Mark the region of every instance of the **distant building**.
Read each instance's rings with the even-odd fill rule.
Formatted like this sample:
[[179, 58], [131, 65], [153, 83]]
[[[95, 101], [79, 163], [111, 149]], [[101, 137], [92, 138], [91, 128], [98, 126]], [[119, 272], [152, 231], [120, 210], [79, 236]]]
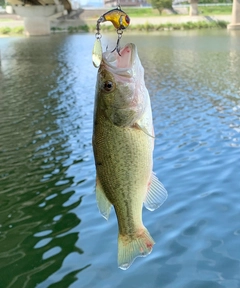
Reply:
[[[135, 7], [149, 6], [149, 3], [145, 0], [121, 0], [120, 3], [122, 7], [130, 6]], [[114, 0], [104, 0], [104, 5], [108, 7], [116, 7], [118, 5], [118, 1]]]

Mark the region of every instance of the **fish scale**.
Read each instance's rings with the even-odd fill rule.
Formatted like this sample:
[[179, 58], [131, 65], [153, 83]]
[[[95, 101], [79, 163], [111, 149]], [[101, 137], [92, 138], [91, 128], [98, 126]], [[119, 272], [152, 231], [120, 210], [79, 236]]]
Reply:
[[[125, 228], [132, 233], [136, 230], [134, 226], [135, 218], [135, 214], [142, 215], [142, 205], [147, 189], [146, 184], [149, 180], [151, 173], [151, 151], [146, 154], [146, 148], [148, 148], [151, 141], [149, 137], [141, 131], [136, 129], [128, 128], [123, 129], [111, 124], [106, 118], [103, 122], [98, 124], [99, 129], [95, 129], [95, 141], [99, 148], [95, 153], [96, 157], [102, 164], [97, 166], [97, 174], [101, 182], [104, 191], [107, 191], [107, 196], [109, 200], [114, 206], [117, 211], [119, 226], [122, 233], [126, 234]], [[126, 199], [128, 202], [128, 208], [131, 212], [131, 220], [129, 217], [125, 217], [125, 211], [126, 207], [120, 204]], [[143, 165], [146, 169], [142, 169]], [[139, 224], [140, 218], [137, 224]]]

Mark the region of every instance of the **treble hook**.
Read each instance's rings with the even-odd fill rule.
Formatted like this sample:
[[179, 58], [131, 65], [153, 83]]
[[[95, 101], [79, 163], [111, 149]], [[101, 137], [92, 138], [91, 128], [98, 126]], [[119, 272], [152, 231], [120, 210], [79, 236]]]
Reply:
[[107, 21], [111, 21], [113, 25], [117, 30], [118, 37], [116, 46], [114, 50], [111, 52], [113, 52], [116, 50], [119, 55], [121, 56], [120, 53], [120, 40], [122, 36], [124, 30], [128, 27], [130, 23], [130, 19], [128, 15], [123, 11], [122, 12], [121, 7], [119, 4], [118, 7], [107, 12], [100, 17], [97, 21], [97, 25], [96, 27], [97, 31], [97, 35], [101, 34], [100, 33], [100, 23]]
[[120, 42], [120, 41], [122, 37], [123, 31], [121, 30], [117, 30], [118, 37], [117, 41], [116, 46], [111, 52], [111, 53], [115, 51], [116, 50], [119, 56], [121, 56], [120, 51], [120, 44], [119, 46]]
[[[96, 28], [96, 32], [95, 36], [96, 38], [93, 49], [92, 53], [92, 57], [93, 65], [97, 68], [99, 67], [102, 61], [102, 53], [101, 38], [102, 36], [100, 32], [100, 24], [106, 21], [111, 21], [113, 25], [116, 29], [118, 36], [116, 46], [112, 52], [116, 50], [119, 56], [121, 56], [120, 51], [120, 41], [122, 37], [123, 31], [124, 30], [128, 27], [130, 23], [130, 19], [128, 15], [123, 11], [122, 12], [121, 7], [122, 6], [118, 5], [118, 7], [107, 12], [100, 17], [97, 21]], [[119, 5], [119, 1], [120, 0], [117, 1]]]

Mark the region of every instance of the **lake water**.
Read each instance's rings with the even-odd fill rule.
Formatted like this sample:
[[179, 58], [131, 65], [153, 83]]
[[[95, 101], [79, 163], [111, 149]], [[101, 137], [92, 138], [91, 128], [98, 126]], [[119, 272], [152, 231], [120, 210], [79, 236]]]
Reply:
[[[54, 35], [50, 37], [22, 38], [0, 38], [1, 57], [0, 76], [0, 287], [23, 288], [67, 287], [76, 288], [220, 288], [240, 288], [240, 33], [221, 30], [186, 32], [182, 31], [153, 34], [137, 34], [124, 33], [122, 43], [133, 42], [137, 45], [140, 57], [145, 70], [146, 85], [151, 97], [156, 137], [154, 155], [154, 170], [167, 189], [169, 196], [163, 206], [153, 212], [143, 209], [143, 220], [156, 242], [152, 252], [147, 258], [138, 258], [126, 272], [117, 268], [117, 222], [113, 211], [108, 222], [103, 219], [98, 211], [94, 194], [95, 170], [91, 143], [94, 90], [97, 71], [91, 63], [91, 52], [94, 39], [94, 34]], [[115, 43], [116, 34], [103, 34], [104, 46]]]

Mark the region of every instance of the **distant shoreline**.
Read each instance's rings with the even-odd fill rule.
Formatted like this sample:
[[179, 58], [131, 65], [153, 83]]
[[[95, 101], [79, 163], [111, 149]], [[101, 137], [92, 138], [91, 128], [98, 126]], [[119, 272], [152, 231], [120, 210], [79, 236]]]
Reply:
[[[202, 16], [175, 15], [171, 16], [141, 17], [135, 17], [131, 18], [131, 24], [128, 29], [131, 31], [145, 31], [149, 32], [151, 31], [174, 30], [204, 29], [205, 28], [226, 28], [231, 21], [231, 15]], [[95, 32], [96, 19], [77, 19], [75, 20], [55, 20], [51, 22], [51, 29], [53, 33], [60, 32], [68, 32], [72, 33], [77, 32]], [[5, 15], [4, 19], [0, 17], [0, 35], [4, 35], [23, 34], [23, 28], [24, 24], [22, 19], [16, 18], [19, 16], [11, 17], [13, 19], [7, 19]], [[101, 28], [105, 31], [114, 31], [114, 27], [111, 25], [102, 25]]]

